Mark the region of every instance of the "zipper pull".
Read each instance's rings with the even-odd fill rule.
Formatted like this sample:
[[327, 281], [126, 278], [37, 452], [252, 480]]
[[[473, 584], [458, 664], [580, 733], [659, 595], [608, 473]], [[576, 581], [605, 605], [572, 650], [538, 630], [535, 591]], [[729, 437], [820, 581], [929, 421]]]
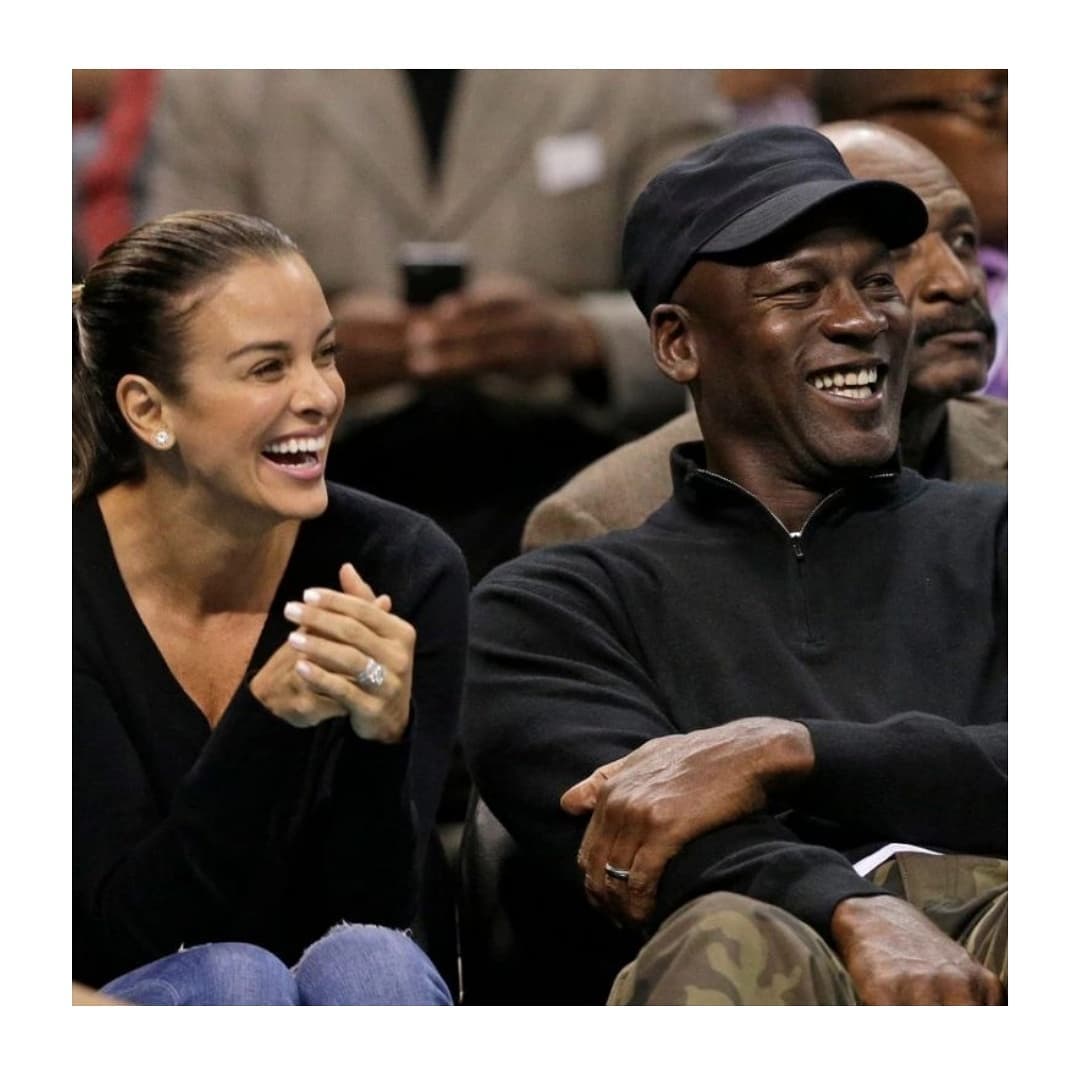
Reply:
[[801, 532], [789, 533], [796, 559], [800, 561], [804, 560], [804, 551], [801, 545]]

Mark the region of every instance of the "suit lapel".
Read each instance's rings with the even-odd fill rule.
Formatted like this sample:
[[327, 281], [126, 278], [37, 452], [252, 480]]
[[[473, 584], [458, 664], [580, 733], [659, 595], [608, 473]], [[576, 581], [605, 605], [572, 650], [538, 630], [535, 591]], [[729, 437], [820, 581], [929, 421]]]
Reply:
[[442, 179], [437, 198], [433, 224], [436, 238], [453, 238], [461, 234], [470, 217], [489, 202], [493, 193], [519, 169], [521, 160], [537, 137], [538, 124], [550, 106], [550, 72], [479, 70], [462, 71], [450, 114], [443, 154]]
[[978, 397], [974, 395], [951, 400], [947, 403], [948, 421], [947, 436], [952, 477], [999, 482], [1006, 482], [1008, 463], [1007, 422], [1000, 407], [994, 399]]
[[309, 105], [314, 122], [320, 124], [349, 158], [357, 170], [365, 173], [384, 195], [387, 208], [403, 217], [405, 233], [423, 237], [429, 233], [431, 196], [427, 186], [427, 168], [419, 125], [414, 114], [405, 78], [401, 72], [389, 70], [313, 72]]

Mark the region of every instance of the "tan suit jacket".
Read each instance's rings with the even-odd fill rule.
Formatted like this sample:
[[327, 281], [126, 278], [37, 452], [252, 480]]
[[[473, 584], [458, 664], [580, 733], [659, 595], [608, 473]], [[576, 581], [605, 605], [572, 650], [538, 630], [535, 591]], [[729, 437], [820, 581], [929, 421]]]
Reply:
[[[696, 414], [688, 411], [657, 430], [618, 449], [588, 466], [535, 508], [525, 524], [522, 547], [524, 551], [568, 541], [586, 539], [617, 529], [635, 527], [672, 495], [669, 453], [676, 444], [702, 438]], [[967, 396], [948, 401], [946, 442], [952, 481], [983, 481], [1007, 484], [1007, 404], [986, 396]]]
[[[470, 245], [473, 274], [512, 273], [579, 300], [607, 348], [613, 416], [644, 432], [683, 408], [681, 388], [657, 384], [645, 321], [619, 285], [622, 221], [637, 191], [665, 164], [730, 127], [730, 111], [714, 96], [709, 73], [685, 71], [466, 71], [461, 78], [446, 124], [439, 184], [430, 187], [423, 141], [405, 76], [400, 71], [347, 71], [169, 71], [164, 77], [154, 128], [155, 152], [149, 177], [149, 216], [191, 208], [229, 209], [263, 215], [290, 234], [304, 252], [328, 293], [358, 288], [400, 295], [398, 251], [403, 241], [448, 240]], [[517, 392], [533, 398], [574, 396], [568, 380], [562, 377], [517, 386]], [[484, 377], [494, 394], [506, 389], [506, 378]]]

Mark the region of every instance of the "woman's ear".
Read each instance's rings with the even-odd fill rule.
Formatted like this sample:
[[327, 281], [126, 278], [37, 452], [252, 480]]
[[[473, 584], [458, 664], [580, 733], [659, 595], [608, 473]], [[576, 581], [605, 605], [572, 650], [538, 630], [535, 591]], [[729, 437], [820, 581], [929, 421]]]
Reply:
[[691, 317], [686, 308], [679, 304], [666, 303], [658, 305], [653, 309], [650, 319], [650, 331], [655, 362], [665, 376], [680, 384], [688, 384], [698, 377], [700, 367], [696, 351], [696, 345], [691, 326]]
[[166, 409], [162, 396], [155, 385], [143, 376], [128, 374], [121, 377], [116, 390], [116, 399], [120, 412], [135, 435], [148, 446], [158, 450], [167, 450], [173, 445], [174, 437], [166, 415]]

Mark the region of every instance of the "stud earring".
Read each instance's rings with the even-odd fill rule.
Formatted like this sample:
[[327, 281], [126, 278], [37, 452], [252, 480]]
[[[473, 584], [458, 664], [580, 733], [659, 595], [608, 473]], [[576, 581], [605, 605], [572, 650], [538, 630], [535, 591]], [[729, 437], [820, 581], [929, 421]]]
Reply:
[[172, 434], [165, 430], [159, 430], [154, 436], [154, 441], [160, 449], [165, 449], [171, 446], [173, 439]]

